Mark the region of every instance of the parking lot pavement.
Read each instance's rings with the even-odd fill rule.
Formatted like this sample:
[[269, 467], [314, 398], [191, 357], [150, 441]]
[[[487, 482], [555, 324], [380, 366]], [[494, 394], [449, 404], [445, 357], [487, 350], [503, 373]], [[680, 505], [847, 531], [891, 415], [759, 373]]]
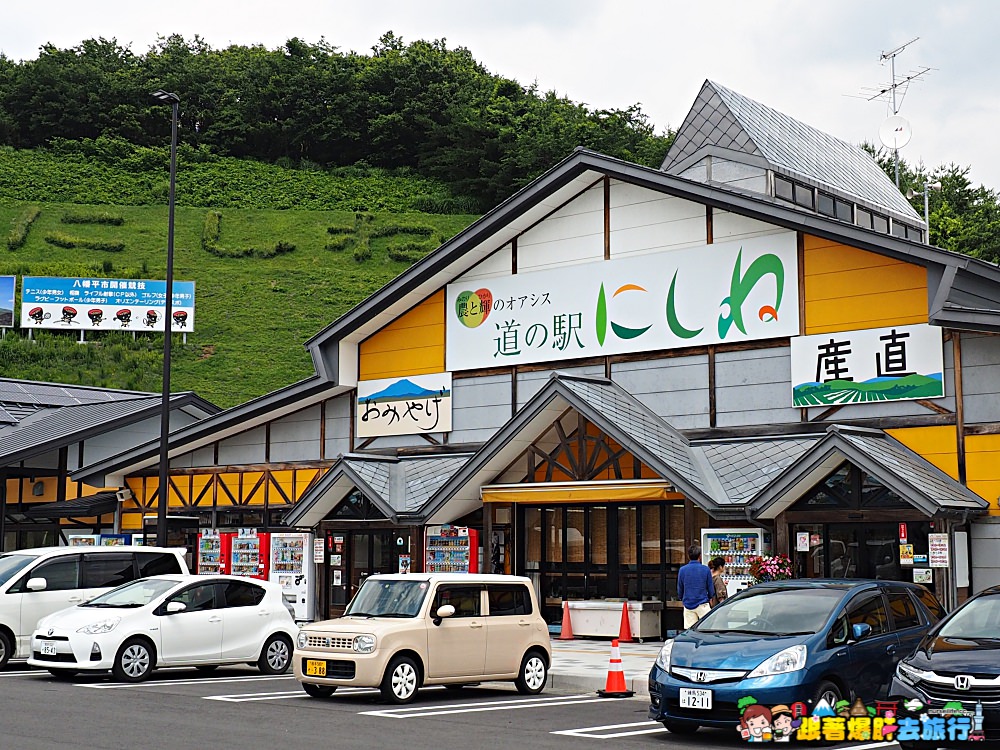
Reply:
[[[605, 687], [611, 654], [611, 641], [607, 639], [577, 639], [565, 641], [551, 640], [552, 660], [549, 685], [554, 689], [567, 690], [597, 690]], [[646, 642], [644, 643], [620, 643], [619, 647], [627, 688], [639, 696], [648, 696], [648, 674], [662, 646], [662, 642]]]

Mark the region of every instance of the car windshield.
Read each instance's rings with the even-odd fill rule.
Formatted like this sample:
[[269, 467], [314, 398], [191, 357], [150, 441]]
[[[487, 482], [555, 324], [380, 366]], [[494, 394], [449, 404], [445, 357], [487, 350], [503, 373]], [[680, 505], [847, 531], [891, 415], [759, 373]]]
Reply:
[[5, 554], [0, 556], [0, 585], [4, 584], [25, 567], [33, 561], [37, 559], [37, 556], [21, 554]]
[[369, 579], [363, 585], [348, 607], [344, 616], [399, 617], [416, 617], [426, 596], [429, 586], [426, 581], [412, 580], [401, 580]]
[[178, 579], [152, 579], [148, 578], [134, 581], [123, 585], [99, 596], [80, 606], [102, 608], [133, 608], [145, 606], [180, 583]]
[[809, 634], [817, 632], [824, 626], [844, 596], [844, 591], [817, 588], [757, 589], [752, 588], [714, 608], [695, 628], [698, 632], [735, 632], [762, 635], [778, 635]]
[[943, 637], [965, 639], [1000, 639], [1000, 595], [990, 595], [974, 599], [954, 613], [941, 627], [936, 635]]

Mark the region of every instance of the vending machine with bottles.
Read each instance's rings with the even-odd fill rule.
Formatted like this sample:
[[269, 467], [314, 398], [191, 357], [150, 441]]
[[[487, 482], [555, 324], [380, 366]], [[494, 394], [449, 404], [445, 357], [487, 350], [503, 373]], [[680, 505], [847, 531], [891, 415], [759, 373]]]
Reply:
[[267, 580], [269, 576], [269, 565], [270, 561], [269, 548], [270, 534], [251, 528], [237, 530], [235, 534], [231, 532], [227, 533], [228, 539], [228, 553], [225, 557], [226, 561], [226, 569], [220, 572], [232, 575]]
[[721, 557], [726, 561], [726, 571], [723, 578], [730, 596], [741, 590], [749, 587], [753, 582], [750, 572], [751, 561], [755, 557], [770, 554], [771, 548], [770, 534], [758, 528], [709, 528], [701, 531], [702, 562], [707, 565], [712, 558]]
[[313, 535], [309, 533], [270, 533], [270, 580], [280, 585], [283, 597], [294, 608], [294, 620], [299, 621], [312, 621], [314, 616], [315, 566], [313, 560]]
[[477, 530], [449, 525], [427, 526], [425, 568], [426, 573], [475, 573], [479, 571], [480, 554]]
[[202, 575], [210, 575], [225, 573], [225, 562], [228, 555], [228, 546], [223, 544], [228, 541], [229, 535], [222, 535], [218, 530], [204, 529], [198, 536], [198, 546], [196, 560], [196, 573]]

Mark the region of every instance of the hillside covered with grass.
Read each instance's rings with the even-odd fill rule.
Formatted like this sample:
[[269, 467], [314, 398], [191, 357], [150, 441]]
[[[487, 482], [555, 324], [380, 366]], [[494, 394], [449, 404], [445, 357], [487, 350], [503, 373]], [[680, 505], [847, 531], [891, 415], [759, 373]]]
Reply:
[[[434, 214], [412, 210], [421, 200], [426, 208], [448, 199], [448, 192], [431, 180], [377, 170], [348, 170], [340, 173], [294, 170], [234, 159], [202, 159], [189, 155], [179, 165], [175, 239], [175, 278], [196, 283], [196, 324], [184, 345], [175, 333], [172, 367], [172, 390], [192, 390], [221, 406], [228, 407], [291, 383], [313, 373], [303, 342], [477, 217], [466, 214]], [[167, 221], [165, 149], [133, 150], [118, 160], [85, 155], [1, 148], [0, 153], [0, 275], [9, 275], [24, 276], [69, 276], [160, 279], [165, 278]], [[5, 377], [159, 391], [161, 382], [162, 335], [87, 331], [87, 345], [77, 344], [78, 332], [45, 331], [14, 328], [0, 342], [0, 377]]]

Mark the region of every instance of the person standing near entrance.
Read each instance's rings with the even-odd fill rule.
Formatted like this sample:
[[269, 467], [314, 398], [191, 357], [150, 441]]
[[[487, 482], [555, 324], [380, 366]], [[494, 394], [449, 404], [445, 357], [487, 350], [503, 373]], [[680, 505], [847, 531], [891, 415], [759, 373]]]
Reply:
[[678, 596], [683, 604], [684, 629], [690, 628], [709, 611], [711, 606], [710, 601], [716, 595], [711, 570], [705, 565], [701, 563], [701, 547], [694, 543], [688, 549], [689, 562], [681, 567], [678, 572], [677, 585]]
[[710, 560], [708, 566], [711, 571], [713, 580], [715, 605], [721, 604], [728, 596], [728, 592], [725, 580], [721, 577], [725, 574], [726, 560], [720, 556]]

